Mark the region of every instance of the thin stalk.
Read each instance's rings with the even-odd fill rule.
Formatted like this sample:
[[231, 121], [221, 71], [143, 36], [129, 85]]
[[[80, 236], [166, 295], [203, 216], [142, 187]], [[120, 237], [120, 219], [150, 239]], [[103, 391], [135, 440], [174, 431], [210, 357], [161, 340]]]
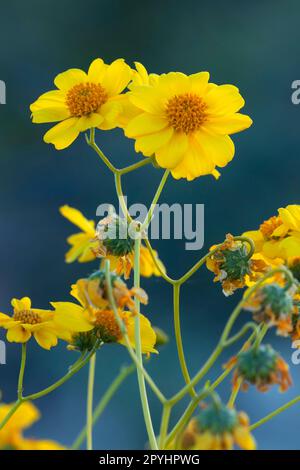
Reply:
[[[140, 369], [137, 369], [138, 382], [139, 386], [140, 395], [144, 417], [146, 427], [149, 439], [149, 442], [152, 450], [157, 450], [158, 448], [152, 422], [148, 401], [146, 388], [144, 375], [142, 373]], [[135, 343], [136, 355], [138, 360], [141, 365], [143, 364], [142, 353], [141, 337], [140, 322], [140, 304], [139, 300], [135, 297], [135, 306], [136, 310], [135, 321]], [[138, 236], [135, 241], [134, 252], [134, 286], [136, 289], [140, 288], [140, 249], [141, 241]]]
[[[185, 358], [181, 332], [180, 311], [180, 284], [173, 284], [173, 295], [174, 317], [174, 322], [175, 336], [177, 348], [178, 355], [181, 369], [186, 384], [190, 384], [191, 380]], [[197, 395], [193, 387], [189, 392], [194, 399]]]
[[93, 450], [93, 441], [92, 437], [93, 427], [93, 405], [94, 383], [95, 379], [96, 359], [96, 355], [93, 355], [90, 360], [89, 363], [88, 385], [87, 398], [87, 450]]
[[22, 349], [21, 362], [19, 375], [18, 382], [18, 386], [17, 390], [18, 400], [20, 400], [22, 399], [23, 391], [23, 384], [25, 368], [26, 363], [27, 349], [27, 343], [23, 343], [22, 345]]
[[284, 405], [280, 407], [255, 423], [254, 423], [250, 426], [250, 430], [254, 430], [263, 424], [267, 422], [271, 419], [300, 401], [300, 395], [299, 395]]
[[[93, 427], [102, 415], [107, 406], [121, 385], [128, 376], [135, 371], [135, 365], [133, 364], [127, 367], [122, 367], [120, 372], [108, 388], [96, 406], [95, 411], [94, 409], [92, 421]], [[79, 448], [83, 442], [87, 434], [87, 426], [84, 427], [77, 437], [70, 449], [75, 450]]]
[[145, 229], [147, 229], [151, 221], [157, 203], [164, 187], [169, 176], [170, 172], [171, 171], [167, 169], [164, 173], [161, 180], [159, 185], [155, 194], [149, 210], [145, 219], [145, 220], [142, 225], [141, 230], [142, 231]]
[[169, 422], [172, 409], [173, 408], [166, 403], [163, 408], [163, 412], [162, 417], [160, 430], [159, 445], [159, 449], [162, 450], [165, 448], [165, 444], [166, 438], [168, 431]]
[[131, 345], [126, 329], [126, 327], [119, 314], [117, 309], [112, 291], [111, 281], [110, 274], [110, 262], [107, 258], [105, 261], [105, 274], [107, 286], [108, 294], [108, 298], [111, 306], [114, 312], [115, 317], [119, 327], [121, 329], [127, 350], [136, 367], [143, 375], [148, 384], [161, 403], [163, 404], [167, 401], [165, 397], [143, 366], [139, 361]]

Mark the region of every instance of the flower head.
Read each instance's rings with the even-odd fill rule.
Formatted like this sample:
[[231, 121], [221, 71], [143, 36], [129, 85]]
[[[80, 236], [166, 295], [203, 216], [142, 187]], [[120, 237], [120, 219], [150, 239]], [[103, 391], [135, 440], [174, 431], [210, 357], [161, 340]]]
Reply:
[[181, 445], [183, 449], [190, 450], [232, 450], [235, 444], [246, 450], [254, 450], [256, 447], [255, 441], [250, 432], [249, 427], [249, 421], [247, 415], [242, 412], [238, 412], [234, 409], [228, 407], [221, 403], [212, 403], [200, 411], [197, 417], [193, 418], [189, 424], [183, 435]]
[[[216, 275], [214, 282], [220, 281], [225, 295], [231, 295], [236, 289], [244, 287], [249, 279], [256, 279], [258, 271], [260, 273], [265, 270], [267, 266], [262, 260], [250, 259], [249, 253], [246, 244], [238, 240], [235, 240], [232, 235], [228, 234], [224, 243], [219, 246], [218, 250], [213, 253], [207, 260], [206, 264], [208, 269]], [[216, 246], [212, 246], [210, 250], [215, 250]]]
[[272, 260], [278, 258], [287, 263], [290, 258], [299, 257], [300, 253], [300, 205], [289, 205], [284, 208], [279, 208], [277, 216], [272, 216], [261, 224], [258, 230], [245, 232], [243, 235], [253, 239], [256, 247], [256, 251], [268, 258]]
[[126, 136], [135, 139], [135, 148], [137, 152], [142, 152], [144, 156], [151, 156], [155, 154], [156, 163], [161, 167], [171, 169], [172, 175], [176, 178], [184, 178], [191, 180], [199, 176], [208, 174], [219, 175], [215, 167], [224, 167], [234, 157], [234, 145], [229, 135], [247, 128], [252, 124], [252, 120], [247, 116], [237, 112], [244, 106], [244, 101], [237, 88], [231, 85], [224, 85], [218, 86], [212, 83], [208, 83], [209, 75], [206, 71], [188, 76], [178, 72], [173, 72], [157, 76], [149, 75], [139, 69], [130, 88], [128, 96], [131, 103], [139, 110], [139, 114], [129, 121], [125, 129]]
[[[60, 213], [72, 223], [81, 229], [81, 232], [71, 235], [67, 240], [71, 247], [65, 256], [66, 262], [70, 263], [76, 260], [81, 263], [86, 262], [93, 261], [98, 257], [102, 257], [101, 267], [104, 268], [105, 259], [110, 259], [111, 271], [115, 271], [119, 275], [123, 274], [125, 278], [128, 278], [133, 265], [134, 253], [131, 249], [131, 245], [129, 240], [121, 240], [122, 244], [124, 241], [127, 254], [120, 256], [119, 249], [115, 250], [113, 245], [117, 244], [118, 240], [109, 240], [107, 235], [105, 237], [97, 237], [95, 221], [89, 220], [78, 210], [72, 207], [65, 205], [60, 208]], [[144, 245], [141, 245], [140, 256], [140, 271], [142, 276], [146, 277], [157, 276], [161, 275], [148, 250]], [[154, 251], [156, 261], [160, 266], [161, 270], [165, 271], [165, 267], [159, 258], [157, 252]], [[107, 224], [101, 221], [97, 228], [101, 228], [100, 232], [104, 235]], [[116, 233], [120, 232], [120, 228]]]
[[276, 326], [277, 330], [277, 333], [283, 336], [287, 336], [293, 330], [292, 321], [292, 317], [296, 310], [296, 306], [294, 305], [292, 288], [288, 290], [277, 283], [268, 283], [270, 284], [265, 284], [254, 292], [244, 305], [244, 308], [249, 311], [253, 312], [253, 319], [259, 323], [263, 322], [271, 326]]
[[[68, 323], [68, 317], [72, 318], [76, 315], [90, 323], [90, 330], [86, 333], [79, 333], [74, 334], [71, 340], [69, 349], [77, 349], [81, 351], [91, 350], [98, 338], [104, 343], [116, 343], [125, 344], [124, 334], [119, 325], [114, 312], [111, 307], [108, 299], [105, 275], [103, 271], [99, 271], [88, 279], [80, 279], [77, 283], [72, 286], [71, 295], [78, 300], [80, 305], [70, 302], [65, 302], [53, 303], [55, 310], [63, 325]], [[111, 275], [112, 289], [119, 316], [127, 333], [129, 340], [133, 347], [135, 346], [134, 331], [134, 319], [136, 314], [134, 298], [136, 297], [143, 303], [147, 303], [147, 297], [145, 292], [141, 289], [128, 289], [126, 285], [119, 277], [112, 273]], [[154, 348], [156, 341], [156, 335], [149, 321], [144, 315], [140, 314], [141, 333], [142, 343], [142, 352], [146, 353], [157, 352]]]
[[60, 122], [45, 134], [44, 139], [45, 143], [52, 143], [58, 150], [66, 148], [73, 143], [80, 133], [92, 128], [98, 128], [104, 130], [112, 129], [118, 126], [118, 118], [122, 111], [122, 101], [119, 96], [127, 86], [132, 76], [132, 71], [123, 59], [117, 59], [109, 65], [104, 63], [102, 59], [98, 58], [92, 62], [87, 73], [79, 69], [70, 69], [56, 76], [54, 83], [57, 89], [43, 94], [30, 106], [33, 123]]
[[0, 312], [0, 327], [7, 329], [7, 340], [11, 342], [24, 343], [28, 341], [33, 336], [41, 347], [48, 349], [56, 345], [58, 341], [59, 333], [57, 326], [54, 321], [54, 312], [50, 310], [45, 310], [32, 308], [31, 301], [28, 297], [24, 297], [21, 299], [12, 299], [11, 304], [13, 308], [13, 312], [12, 317]]
[[286, 391], [292, 383], [292, 382], [289, 372], [289, 367], [279, 354], [269, 345], [260, 345], [258, 348], [254, 347], [240, 353], [229, 361], [229, 365], [235, 364], [236, 367], [233, 378], [233, 384], [235, 388], [240, 378], [243, 382], [243, 389], [247, 391], [249, 383], [255, 385], [259, 391], [264, 392], [268, 390], [271, 385], [278, 384], [281, 392]]

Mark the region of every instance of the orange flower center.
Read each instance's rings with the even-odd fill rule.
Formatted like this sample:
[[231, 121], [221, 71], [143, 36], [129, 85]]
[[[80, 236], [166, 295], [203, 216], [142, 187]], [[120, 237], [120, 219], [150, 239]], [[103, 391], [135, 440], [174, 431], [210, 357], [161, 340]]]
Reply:
[[15, 311], [13, 317], [14, 321], [19, 321], [25, 324], [30, 324], [32, 325], [37, 324], [42, 322], [42, 321], [39, 315], [31, 310], [22, 310], [20, 311]]
[[[95, 327], [99, 329], [101, 339], [105, 342], [117, 342], [122, 339], [122, 333], [118, 324], [115, 318], [115, 313], [111, 310], [99, 310], [95, 312]], [[118, 312], [126, 327], [127, 320], [123, 312]]]
[[106, 92], [102, 85], [88, 82], [75, 85], [68, 91], [66, 100], [66, 104], [68, 107], [72, 116], [77, 117], [87, 116], [91, 113], [96, 111], [106, 102], [108, 97]]
[[181, 132], [188, 134], [198, 130], [205, 121], [207, 116], [206, 112], [207, 106], [199, 96], [190, 93], [186, 93], [181, 95], [177, 95], [167, 101], [166, 113], [170, 124], [176, 132]]
[[260, 230], [263, 235], [267, 238], [270, 238], [272, 235], [275, 229], [281, 225], [282, 223], [282, 221], [280, 217], [278, 216], [274, 216], [265, 221], [260, 225]]

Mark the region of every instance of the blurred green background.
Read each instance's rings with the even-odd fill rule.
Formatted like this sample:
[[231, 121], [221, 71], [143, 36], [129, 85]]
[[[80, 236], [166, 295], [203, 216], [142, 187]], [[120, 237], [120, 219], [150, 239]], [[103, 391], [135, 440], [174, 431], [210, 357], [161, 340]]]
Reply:
[[[78, 3], [70, 0], [12, 0], [1, 4], [1, 40], [0, 78], [7, 84], [7, 104], [0, 107], [1, 158], [0, 163], [0, 213], [1, 221], [0, 244], [1, 277], [0, 290], [0, 311], [9, 312], [11, 297], [31, 296], [36, 307], [46, 308], [50, 300], [68, 300], [70, 284], [79, 277], [93, 271], [94, 265], [64, 265], [65, 238], [75, 230], [58, 214], [58, 206], [67, 203], [80, 209], [92, 219], [97, 206], [103, 202], [116, 203], [112, 177], [93, 152], [85, 145], [83, 136], [69, 149], [59, 152], [43, 143], [42, 136], [48, 126], [31, 125], [28, 105], [43, 92], [51, 89], [55, 74], [72, 67], [86, 68], [95, 57], [102, 57], [107, 63], [121, 56], [130, 64], [137, 59], [150, 71], [160, 73], [173, 70], [188, 73], [209, 70], [212, 82], [237, 84], [246, 100], [246, 111], [255, 121], [249, 130], [234, 137], [237, 152], [234, 161], [224, 169], [218, 182], [208, 176], [191, 182], [170, 180], [162, 196], [166, 202], [205, 203], [205, 248], [199, 252], [184, 252], [184, 241], [162, 241], [154, 243], [170, 273], [176, 275], [183, 273], [214, 243], [222, 240], [228, 231], [235, 234], [257, 227], [262, 220], [275, 213], [278, 207], [299, 202], [299, 136], [300, 108], [291, 103], [291, 82], [299, 77], [300, 38], [299, 25], [300, 4], [297, 0], [223, 1], [165, 1], [87, 0]], [[182, 320], [185, 346], [190, 370], [195, 372], [212, 351], [230, 311], [242, 294], [225, 299], [219, 285], [212, 284], [212, 275], [204, 268], [185, 285], [182, 297]], [[62, 388], [36, 403], [44, 416], [27, 434], [42, 438], [53, 438], [69, 446], [84, 423], [87, 369], [83, 371]], [[95, 429], [95, 447], [101, 449], [123, 449], [144, 448], [146, 437], [134, 374], [120, 390]], [[142, 282], [150, 297], [150, 304], [145, 310], [154, 324], [164, 328], [172, 340], [149, 365], [149, 370], [167, 396], [183, 385], [173, 337], [171, 291], [160, 279], [154, 278]], [[37, 391], [63, 375], [74, 357], [62, 344], [49, 353], [39, 348], [31, 341], [25, 383], [25, 393]], [[283, 396], [274, 389], [264, 395], [252, 390], [239, 396], [237, 406], [248, 413], [253, 422], [298, 394], [300, 389], [299, 366], [292, 366], [290, 341], [271, 337], [291, 366], [295, 386]], [[260, 449], [299, 449], [298, 419], [300, 408], [295, 406], [255, 432]], [[120, 346], [107, 346], [98, 355], [95, 394], [97, 400], [123, 364], [129, 364], [126, 350]], [[161, 176], [161, 171], [147, 167], [125, 179], [124, 187], [130, 202], [150, 202]], [[121, 131], [98, 133], [98, 143], [119, 167], [137, 161], [132, 142], [124, 138]], [[15, 399], [20, 350], [17, 345], [7, 344], [7, 366], [0, 366], [0, 386], [5, 403]], [[155, 425], [159, 424], [160, 406], [150, 392], [150, 402]], [[209, 376], [214, 379], [231, 351], [220, 360]], [[226, 401], [230, 392], [230, 380], [221, 387], [222, 396]], [[183, 404], [174, 411], [173, 423], [183, 408]]]

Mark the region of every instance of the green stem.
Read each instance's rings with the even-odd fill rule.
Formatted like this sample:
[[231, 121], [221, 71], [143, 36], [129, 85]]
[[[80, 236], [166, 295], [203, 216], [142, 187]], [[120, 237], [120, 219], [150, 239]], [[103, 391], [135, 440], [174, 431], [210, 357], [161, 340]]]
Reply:
[[147, 229], [152, 219], [155, 208], [163, 189], [169, 176], [170, 172], [171, 171], [167, 169], [164, 173], [159, 185], [155, 194], [149, 210], [145, 219], [145, 220], [142, 225], [141, 230], [142, 231], [145, 229]]
[[152, 259], [156, 267], [159, 271], [163, 279], [167, 282], [173, 285], [176, 284], [176, 280], [173, 279], [168, 276], [162, 269], [160, 264], [158, 263], [157, 258], [154, 252], [150, 242], [148, 238], [145, 238], [144, 241], [148, 249]]
[[234, 387], [233, 388], [227, 405], [229, 408], [233, 408], [237, 397], [240, 390], [241, 385], [242, 385], [243, 380], [242, 378], [238, 378], [237, 385], [236, 383]]
[[87, 450], [93, 450], [92, 430], [93, 432], [93, 399], [94, 387], [95, 377], [96, 359], [96, 355], [93, 355], [90, 360], [89, 363], [88, 387], [87, 398]]
[[62, 385], [67, 381], [87, 364], [89, 361], [101, 344], [101, 340], [98, 340], [93, 348], [85, 358], [74, 367], [70, 368], [67, 374], [50, 386], [46, 388], [41, 391], [27, 396], [28, 397], [23, 397], [23, 400], [35, 400], [44, 396], [55, 390]]
[[[135, 365], [133, 364], [127, 367], [122, 367], [118, 375], [110, 385], [96, 406], [95, 411], [94, 409], [93, 415], [92, 422], [94, 426], [101, 416], [107, 406], [121, 385], [128, 376], [135, 371]], [[85, 426], [80, 433], [74, 442], [71, 448], [73, 451], [79, 448], [83, 442], [87, 434], [87, 426]]]
[[241, 329], [241, 330], [234, 335], [229, 338], [229, 339], [225, 341], [224, 346], [225, 347], [231, 346], [233, 344], [243, 337], [247, 332], [250, 329], [252, 329], [256, 336], [257, 338], [259, 334], [259, 330], [258, 325], [253, 322], [247, 322]]
[[129, 213], [124, 197], [123, 191], [122, 189], [121, 174], [117, 173], [115, 175], [115, 186], [117, 194], [119, 199], [119, 203], [122, 210], [129, 224], [133, 221], [133, 220]]
[[160, 430], [159, 445], [159, 449], [162, 450], [165, 448], [165, 443], [168, 430], [169, 422], [172, 409], [173, 408], [166, 403], [163, 408], [163, 412], [162, 417]]
[[148, 384], [161, 403], [163, 404], [167, 401], [165, 397], [154, 382], [153, 380], [138, 359], [132, 347], [126, 330], [126, 326], [120, 317], [115, 301], [112, 290], [111, 280], [110, 273], [110, 262], [107, 258], [105, 261], [105, 274], [108, 294], [108, 298], [111, 306], [114, 312], [115, 317], [119, 327], [121, 329], [127, 350], [136, 367], [143, 375]]
[[233, 326], [243, 307], [246, 302], [257, 289], [264, 283], [267, 278], [272, 277], [276, 273], [280, 272], [284, 272], [287, 270], [284, 268], [275, 268], [267, 273], [255, 284], [247, 290], [245, 294], [241, 300], [235, 308], [229, 318], [226, 324], [218, 344], [214, 351], [204, 365], [189, 383], [175, 395], [169, 400], [170, 403], [175, 404], [191, 391], [194, 386], [201, 380], [210, 369], [217, 359], [223, 350], [226, 345], [226, 342]]
[[[150, 446], [152, 450], [157, 450], [158, 448], [155, 435], [153, 428], [150, 410], [149, 407], [145, 382], [145, 378], [140, 369], [137, 369], [138, 382], [139, 386], [140, 395], [144, 417], [146, 427], [149, 439]], [[140, 304], [139, 300], [135, 297], [135, 306], [136, 310], [135, 321], [135, 343], [136, 355], [139, 362], [142, 366], [143, 362], [142, 355], [141, 334], [140, 325]], [[134, 252], [134, 286], [136, 289], [140, 288], [140, 249], [141, 241], [138, 233], [135, 241]]]
[[[215, 248], [210, 251], [205, 255], [189, 270], [179, 279], [175, 282], [182, 284], [188, 280], [206, 261], [209, 258], [216, 252], [220, 249], [219, 248], [224, 244], [222, 243], [217, 245], [216, 244]], [[255, 248], [253, 241], [250, 238], [246, 237], [238, 236], [233, 238], [236, 240], [244, 242], [249, 244], [249, 251], [248, 256], [249, 258], [253, 255]]]
[[251, 431], [257, 428], [282, 412], [286, 410], [292, 406], [300, 401], [300, 395], [298, 396], [269, 414], [255, 423], [253, 423], [250, 427], [250, 429]]
[[[180, 284], [173, 284], [173, 295], [174, 317], [174, 322], [175, 336], [178, 354], [181, 370], [186, 383], [188, 385], [191, 381], [185, 358], [183, 345], [181, 332], [180, 311]], [[197, 396], [197, 395], [193, 387], [190, 391], [190, 393], [193, 398]]]
[[27, 343], [23, 343], [22, 346], [22, 352], [20, 369], [18, 381], [18, 385], [17, 392], [18, 400], [22, 400], [23, 390], [23, 384], [25, 368], [26, 363], [27, 349]]
[[152, 159], [150, 158], [145, 158], [142, 160], [134, 164], [128, 166], [121, 169], [116, 168], [105, 155], [102, 151], [97, 145], [95, 141], [95, 128], [90, 129], [90, 136], [86, 137], [86, 141], [89, 146], [96, 152], [103, 162], [108, 168], [112, 173], [121, 175], [126, 174], [142, 167], [151, 163], [152, 163]]

